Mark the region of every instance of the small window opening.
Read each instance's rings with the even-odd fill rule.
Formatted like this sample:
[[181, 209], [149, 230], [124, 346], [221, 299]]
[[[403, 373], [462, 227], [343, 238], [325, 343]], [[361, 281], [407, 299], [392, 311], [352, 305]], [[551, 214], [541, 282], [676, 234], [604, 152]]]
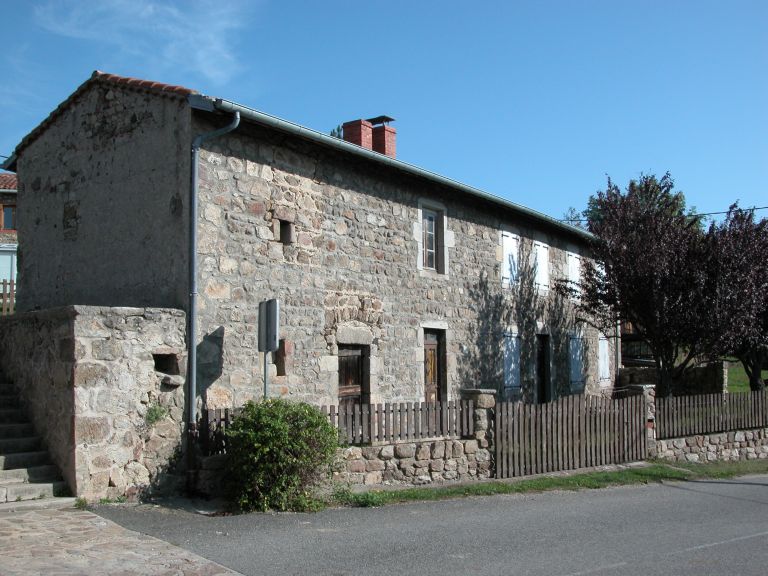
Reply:
[[156, 353], [158, 354], [153, 354], [154, 366], [155, 371], [165, 374], [172, 375], [180, 375], [178, 356], [175, 354], [164, 354]]
[[279, 224], [279, 236], [278, 240], [285, 245], [291, 245], [294, 241], [294, 224], [291, 222], [282, 220], [278, 220]]

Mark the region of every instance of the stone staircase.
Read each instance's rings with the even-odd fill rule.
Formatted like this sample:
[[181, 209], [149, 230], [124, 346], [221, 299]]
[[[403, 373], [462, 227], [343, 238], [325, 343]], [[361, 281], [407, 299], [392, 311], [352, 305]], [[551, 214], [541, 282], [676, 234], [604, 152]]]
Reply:
[[57, 467], [51, 463], [50, 457], [43, 445], [42, 438], [36, 435], [34, 428], [20, 402], [18, 394], [11, 383], [0, 380], [0, 503], [24, 501], [60, 496], [69, 493]]

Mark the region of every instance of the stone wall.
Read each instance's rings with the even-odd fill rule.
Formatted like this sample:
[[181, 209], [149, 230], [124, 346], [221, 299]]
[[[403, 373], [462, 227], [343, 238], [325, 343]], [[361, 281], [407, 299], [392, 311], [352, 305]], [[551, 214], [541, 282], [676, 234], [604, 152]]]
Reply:
[[[472, 438], [437, 438], [419, 441], [405, 441], [392, 444], [377, 443], [370, 446], [349, 446], [338, 449], [332, 482], [363, 486], [408, 484], [419, 485], [434, 483], [470, 481], [490, 478], [492, 474], [493, 429], [493, 410], [496, 404], [494, 391], [478, 389], [464, 392], [463, 396], [474, 401], [474, 432]], [[199, 493], [210, 496], [221, 495], [223, 474], [226, 464], [226, 454], [220, 454], [201, 459], [196, 479], [196, 488]]]
[[17, 164], [18, 190], [19, 287], [17, 309], [22, 311], [72, 305], [185, 307], [187, 299], [187, 233], [189, 184], [190, 110], [185, 98], [171, 94], [161, 97], [139, 90], [97, 83], [70, 102], [39, 136], [21, 151]]
[[674, 439], [658, 440], [656, 444], [656, 456], [662, 460], [696, 462], [729, 461], [764, 459], [768, 458], [768, 428], [764, 429], [742, 430], [712, 434], [698, 435]]
[[91, 500], [134, 495], [161, 485], [166, 479], [175, 480], [168, 473], [180, 453], [184, 410], [183, 369], [185, 361], [185, 314], [177, 309], [111, 308], [73, 306], [48, 311], [24, 313], [0, 319], [0, 364], [6, 376], [15, 383], [39, 433], [43, 436], [54, 461], [60, 468], [73, 493]]
[[[536, 334], [550, 335], [552, 395], [571, 393], [568, 337], [578, 331], [570, 302], [557, 297], [554, 290], [520, 290], [518, 286], [502, 286], [502, 229], [519, 234], [528, 250], [533, 240], [548, 243], [551, 284], [567, 274], [566, 250], [586, 254], [583, 240], [482, 201], [464, 198], [454, 190], [313, 145], [246, 123], [233, 133], [209, 143], [201, 153], [199, 244], [201, 269], [200, 334], [207, 360], [200, 384], [208, 407], [238, 406], [260, 394], [263, 367], [255, 343], [259, 301], [279, 297], [281, 305], [281, 334], [287, 352], [280, 365], [270, 364], [271, 393], [319, 404], [335, 404], [338, 400], [338, 347], [343, 344], [369, 345], [371, 402], [424, 400], [424, 330], [441, 330], [445, 344], [445, 387], [448, 399], [456, 399], [461, 389], [479, 387], [501, 389], [503, 380], [503, 332], [520, 333], [523, 365], [521, 399], [533, 400]], [[444, 216], [441, 223], [446, 274], [420, 267], [421, 211], [428, 206]], [[598, 332], [584, 326], [586, 389], [593, 394], [613, 382], [598, 382]], [[213, 125], [194, 119], [194, 132], [209, 130]]]
[[76, 311], [72, 306], [39, 312], [0, 317], [0, 370], [5, 378], [15, 383], [25, 407], [35, 425], [36, 431], [43, 439], [49, 450], [53, 462], [57, 465], [70, 488], [75, 492], [78, 484], [76, 473], [76, 459], [74, 447], [75, 426], [74, 395], [73, 385], [75, 357], [74, 336], [74, 326]]

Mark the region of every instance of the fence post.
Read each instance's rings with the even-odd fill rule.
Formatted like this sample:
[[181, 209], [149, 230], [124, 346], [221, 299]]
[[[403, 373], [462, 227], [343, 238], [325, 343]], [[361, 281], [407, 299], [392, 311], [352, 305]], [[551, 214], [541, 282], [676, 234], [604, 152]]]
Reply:
[[646, 452], [643, 458], [654, 458], [657, 456], [656, 419], [656, 386], [652, 384], [639, 384], [630, 386], [642, 391], [645, 419], [645, 438]]

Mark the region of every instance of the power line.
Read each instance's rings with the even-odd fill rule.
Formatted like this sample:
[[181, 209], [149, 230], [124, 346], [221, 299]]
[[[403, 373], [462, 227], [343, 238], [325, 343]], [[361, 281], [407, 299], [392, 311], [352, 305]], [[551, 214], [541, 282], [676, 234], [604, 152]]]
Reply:
[[[730, 212], [727, 210], [725, 211], [721, 211], [705, 213], [687, 214], [686, 216], [690, 218], [696, 218], [704, 216], [727, 214]], [[738, 208], [738, 210], [745, 211], [755, 211], [768, 209], [768, 206], [758, 207], [754, 206], [750, 208]], [[569, 223], [578, 222], [588, 222], [587, 217], [582, 219], [562, 219], [558, 221]]]

